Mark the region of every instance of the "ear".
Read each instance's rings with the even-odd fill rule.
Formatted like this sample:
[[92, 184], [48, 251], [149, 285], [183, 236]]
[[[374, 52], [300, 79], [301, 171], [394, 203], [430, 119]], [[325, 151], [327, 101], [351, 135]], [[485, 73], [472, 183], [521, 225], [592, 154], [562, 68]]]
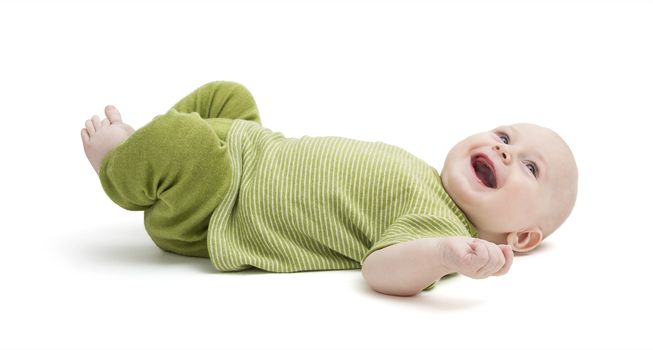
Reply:
[[543, 235], [540, 229], [536, 228], [531, 230], [519, 232], [512, 232], [507, 235], [507, 244], [512, 247], [513, 251], [520, 252], [527, 252], [532, 250], [538, 246], [541, 242], [543, 238]]

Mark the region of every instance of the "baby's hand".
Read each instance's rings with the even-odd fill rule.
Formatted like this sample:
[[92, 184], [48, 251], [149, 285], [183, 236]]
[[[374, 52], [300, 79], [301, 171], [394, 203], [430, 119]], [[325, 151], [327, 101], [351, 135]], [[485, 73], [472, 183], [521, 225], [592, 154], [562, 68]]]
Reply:
[[464, 237], [449, 237], [442, 239], [441, 251], [443, 262], [449, 269], [454, 271], [476, 279], [502, 275], [508, 272], [513, 260], [513, 252], [509, 245], [499, 245], [480, 239]]

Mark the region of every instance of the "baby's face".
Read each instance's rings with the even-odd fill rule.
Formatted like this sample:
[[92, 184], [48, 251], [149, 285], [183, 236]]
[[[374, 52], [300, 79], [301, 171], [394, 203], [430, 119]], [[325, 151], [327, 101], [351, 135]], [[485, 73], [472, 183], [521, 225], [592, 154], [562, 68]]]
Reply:
[[576, 183], [576, 169], [572, 154], [566, 145], [558, 135], [547, 129], [531, 124], [516, 124], [473, 135], [461, 141], [451, 149], [445, 161], [441, 176], [445, 189], [479, 231], [479, 237], [494, 241], [506, 233], [533, 230], [538, 230], [545, 235], [554, 230], [568, 215], [575, 199]]

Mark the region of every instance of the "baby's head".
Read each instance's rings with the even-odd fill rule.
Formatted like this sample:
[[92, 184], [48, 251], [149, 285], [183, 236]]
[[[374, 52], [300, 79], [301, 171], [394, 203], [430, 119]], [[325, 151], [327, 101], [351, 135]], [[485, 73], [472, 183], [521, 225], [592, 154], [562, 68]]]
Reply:
[[473, 135], [461, 141], [452, 148], [446, 158], [441, 176], [444, 187], [453, 200], [463, 211], [478, 231], [478, 237], [496, 243], [511, 245], [514, 251], [527, 252], [538, 246], [540, 242], [559, 227], [569, 215], [574, 205], [577, 191], [577, 168], [571, 151], [561, 137], [551, 130], [532, 124], [516, 124], [499, 127], [491, 131]]

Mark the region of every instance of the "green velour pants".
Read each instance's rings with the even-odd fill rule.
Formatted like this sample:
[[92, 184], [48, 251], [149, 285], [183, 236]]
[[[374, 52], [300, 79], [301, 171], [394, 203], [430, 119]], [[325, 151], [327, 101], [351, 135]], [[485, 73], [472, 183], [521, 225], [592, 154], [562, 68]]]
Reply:
[[244, 119], [260, 123], [257, 107], [249, 91], [241, 85], [232, 82], [218, 81], [201, 86], [176, 104], [165, 114], [158, 116], [108, 153], [101, 163], [100, 178], [104, 191], [115, 203], [128, 210], [144, 210], [144, 225], [151, 238], [161, 249], [179, 254], [191, 256], [208, 257], [206, 239], [210, 217], [228, 189], [232, 179], [232, 171], [226, 141], [227, 133], [234, 119]]

